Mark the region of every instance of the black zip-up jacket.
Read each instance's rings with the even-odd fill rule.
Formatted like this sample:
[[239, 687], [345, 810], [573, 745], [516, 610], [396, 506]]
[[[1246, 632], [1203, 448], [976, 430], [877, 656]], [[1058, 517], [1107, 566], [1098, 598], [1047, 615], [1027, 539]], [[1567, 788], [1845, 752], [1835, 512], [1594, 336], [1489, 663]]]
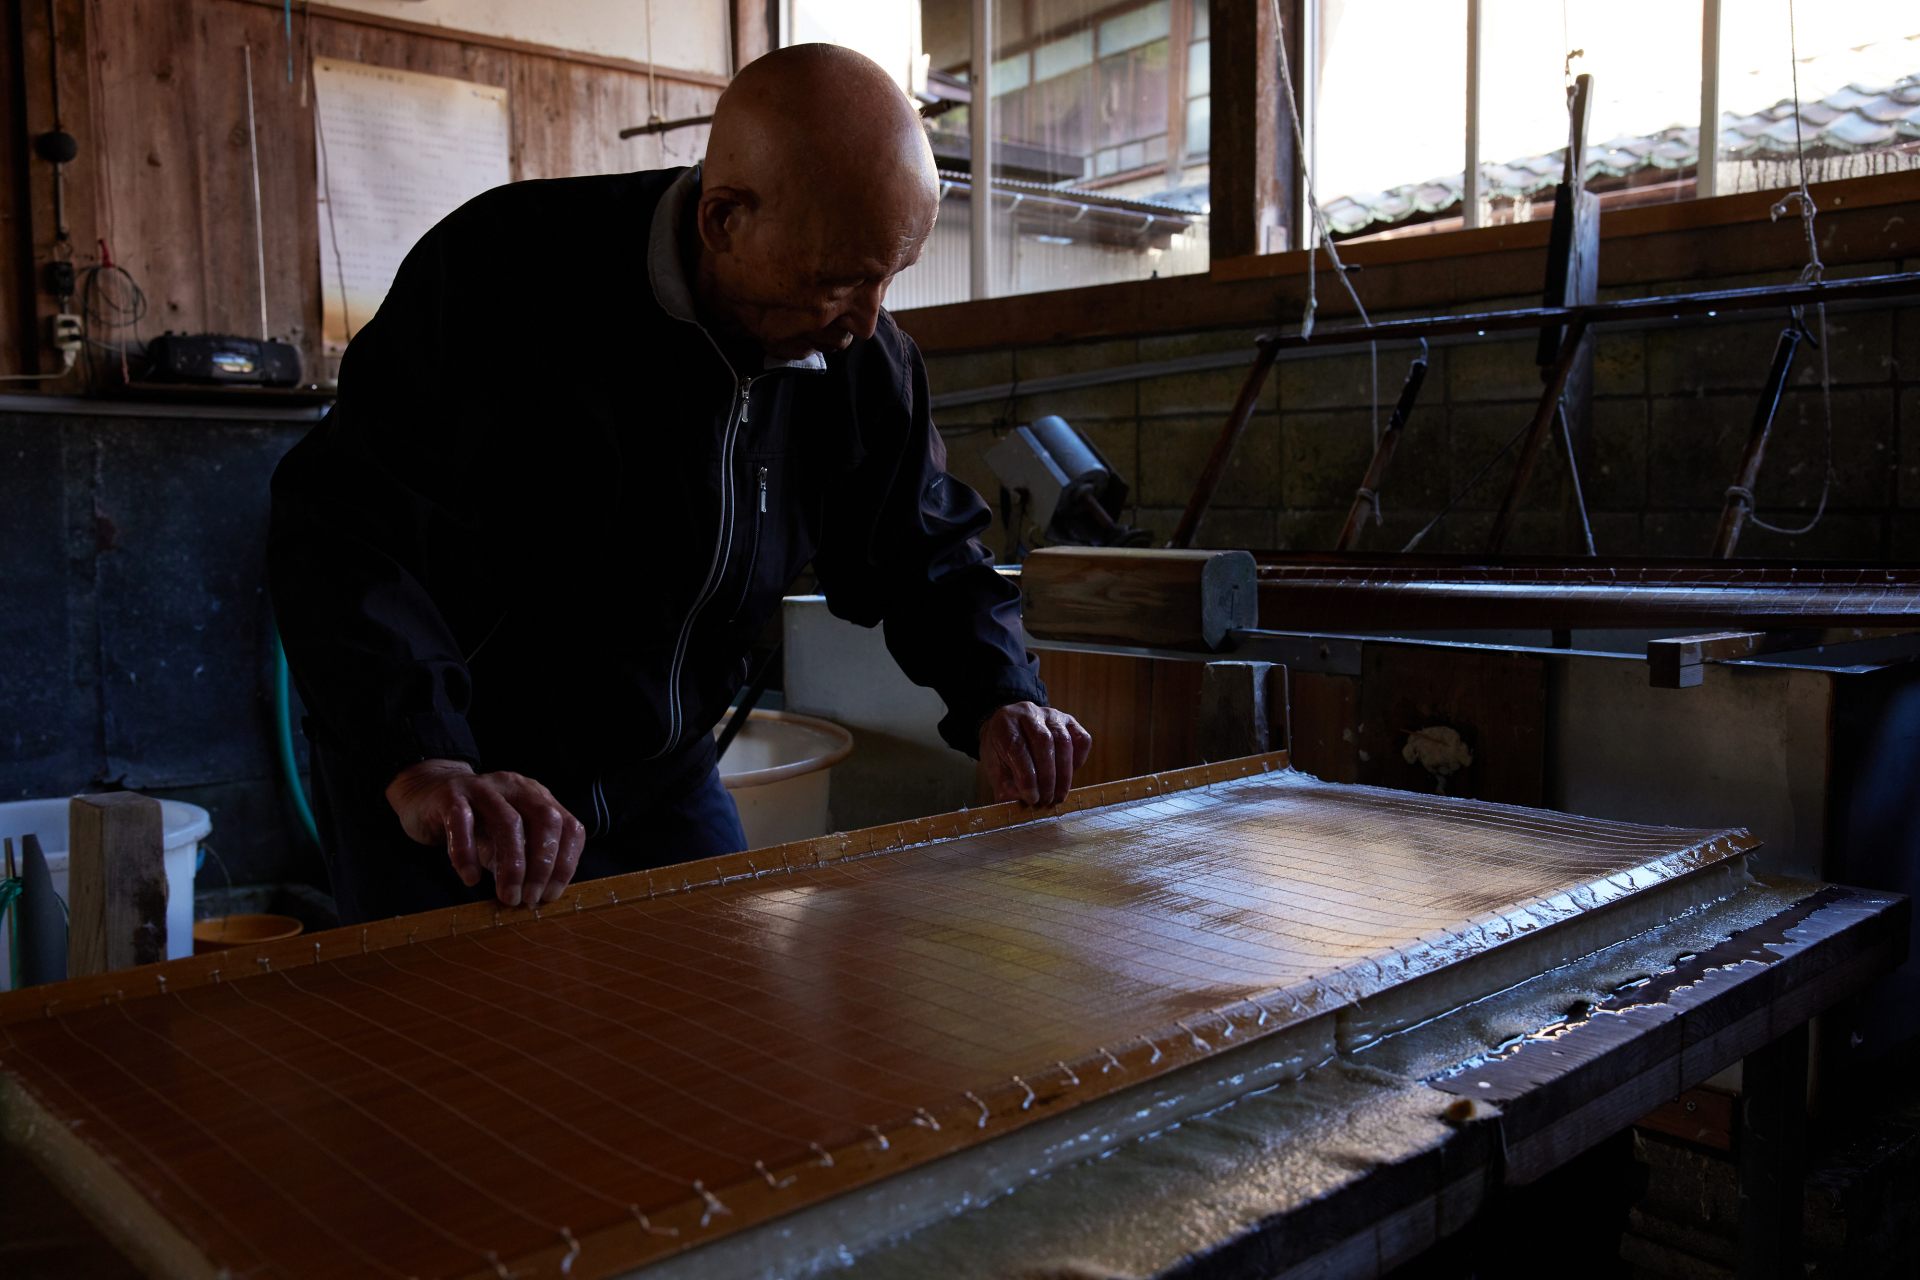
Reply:
[[946, 474], [920, 353], [884, 312], [875, 335], [831, 356], [737, 371], [695, 318], [678, 230], [698, 193], [697, 169], [524, 182], [482, 194], [433, 228], [408, 255], [380, 309], [355, 336], [342, 362], [337, 404], [275, 471], [269, 553], [273, 605], [314, 742], [335, 760], [351, 760], [374, 792], [350, 803], [385, 807], [377, 789], [406, 765], [428, 758], [464, 759], [480, 770], [511, 769], [550, 783], [607, 769], [661, 779], [705, 774], [714, 726], [745, 679], [745, 655], [795, 576], [811, 561], [834, 614], [867, 626], [884, 623], [887, 645], [907, 676], [944, 697], [943, 738], [973, 754], [979, 725], [997, 706], [1046, 696], [1017, 634], [1017, 592], [994, 572], [975, 537], [990, 521], [981, 498]]

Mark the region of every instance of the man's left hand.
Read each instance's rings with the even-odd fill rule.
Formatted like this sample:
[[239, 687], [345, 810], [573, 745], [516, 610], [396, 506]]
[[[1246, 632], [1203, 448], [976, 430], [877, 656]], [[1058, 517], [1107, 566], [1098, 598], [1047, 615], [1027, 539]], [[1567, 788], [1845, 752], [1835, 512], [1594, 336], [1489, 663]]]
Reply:
[[1028, 701], [1001, 707], [984, 722], [980, 735], [980, 759], [987, 768], [996, 801], [1018, 800], [1033, 806], [1059, 804], [1066, 797], [1076, 770], [1086, 763], [1091, 746], [1091, 735], [1069, 714]]

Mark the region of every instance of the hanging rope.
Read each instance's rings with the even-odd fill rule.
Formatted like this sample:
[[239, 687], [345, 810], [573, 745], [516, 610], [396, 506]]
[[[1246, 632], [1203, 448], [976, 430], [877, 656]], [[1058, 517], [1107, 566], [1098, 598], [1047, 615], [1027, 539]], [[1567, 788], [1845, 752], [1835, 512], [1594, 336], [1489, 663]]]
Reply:
[[[1291, 74], [1285, 27], [1279, 0], [1269, 0], [1278, 45], [1283, 97], [1289, 114], [1297, 164], [1313, 226], [1317, 229], [1319, 242], [1363, 324], [1371, 324], [1370, 317], [1339, 256], [1330, 225], [1319, 204], [1307, 158], [1304, 128]], [[1309, 245], [1307, 292], [1301, 323], [1301, 337], [1308, 340], [1313, 332], [1317, 309], [1316, 257]], [[1377, 342], [1370, 341], [1370, 416], [1372, 445], [1377, 452], [1380, 440]], [[1376, 524], [1380, 523], [1380, 504], [1376, 495], [1370, 501]]]
[[657, 97], [654, 52], [653, 27], [653, 0], [646, 0], [645, 11], [646, 33], [646, 58], [649, 114], [648, 123], [653, 124], [661, 123], [664, 118], [660, 111]]
[[[1769, 214], [1774, 221], [1796, 211], [1801, 219], [1807, 244], [1808, 261], [1798, 276], [1801, 283], [1816, 283], [1824, 279], [1825, 267], [1819, 252], [1816, 227], [1817, 205], [1811, 195], [1802, 129], [1801, 102], [1798, 80], [1797, 34], [1794, 0], [1788, 0], [1789, 36], [1796, 154], [1800, 186], [1772, 206]], [[1826, 512], [1835, 478], [1829, 344], [1827, 340], [1826, 309], [1824, 302], [1816, 304], [1819, 328], [1825, 443], [1825, 468], [1820, 496], [1815, 512], [1803, 526], [1787, 527], [1765, 521], [1758, 513], [1754, 493], [1742, 485], [1728, 486], [1727, 496], [1744, 502], [1750, 522], [1768, 531], [1790, 537], [1804, 536], [1818, 526]], [[1803, 308], [1797, 307], [1792, 310], [1793, 320], [1805, 330]], [[1702, 164], [1717, 161], [1717, 137], [1711, 155], [1702, 154]]]

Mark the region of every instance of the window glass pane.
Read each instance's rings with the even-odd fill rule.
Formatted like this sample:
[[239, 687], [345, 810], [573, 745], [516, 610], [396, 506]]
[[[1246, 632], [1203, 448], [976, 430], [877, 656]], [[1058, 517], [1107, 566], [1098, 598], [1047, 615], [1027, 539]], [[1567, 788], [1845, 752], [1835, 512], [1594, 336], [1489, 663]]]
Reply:
[[1165, 37], [1169, 34], [1170, 6], [1167, 0], [1157, 2], [1103, 21], [1099, 27], [1099, 54], [1104, 57], [1131, 49]]
[[1210, 40], [1197, 40], [1189, 46], [1186, 94], [1189, 98], [1208, 95], [1210, 91], [1210, 67], [1211, 63]]
[[1169, 106], [1169, 88], [1167, 76], [1167, 42], [1163, 40], [1134, 49], [1125, 54], [1102, 58], [1099, 64], [1099, 95], [1102, 143], [1118, 143], [1166, 132]]
[[1003, 59], [995, 63], [992, 72], [992, 89], [996, 96], [1010, 93], [1023, 88], [1029, 83], [1029, 58], [1025, 53], [1014, 57]]
[[[1319, 9], [1320, 95], [1314, 116], [1313, 175], [1314, 189], [1336, 235], [1360, 234], [1409, 220], [1430, 221], [1457, 203], [1464, 165], [1466, 0], [1428, 0], [1412, 5], [1396, 0], [1321, 0]], [[1283, 113], [1281, 128], [1292, 128]]]
[[1084, 66], [1092, 61], [1094, 51], [1093, 32], [1084, 31], [1042, 45], [1034, 51], [1035, 79], [1045, 81]]
[[1208, 6], [1204, 3], [1197, 3], [1193, 5], [1191, 39], [1198, 40], [1207, 38], [1210, 33], [1210, 12]]
[[[1808, 180], [1817, 182], [1920, 167], [1920, 8], [1910, 0], [1850, 0], [1846, 3], [1798, 4], [1793, 11], [1795, 43], [1790, 47], [1787, 0], [1723, 0], [1718, 187], [1721, 192], [1777, 189], [1799, 184], [1798, 153], [1805, 155]], [[1797, 66], [1800, 108], [1796, 151], [1793, 71]]]
[[1204, 156], [1210, 152], [1210, 98], [1202, 97], [1187, 103], [1186, 122], [1186, 150], [1190, 156]]
[[1562, 178], [1569, 124], [1566, 108], [1568, 77], [1589, 74], [1592, 82], [1585, 180], [1606, 207], [1691, 197], [1700, 89], [1700, 0], [1568, 0], [1564, 10], [1521, 0], [1484, 0], [1482, 145], [1484, 216], [1489, 223], [1549, 217], [1556, 186]]
[[[1014, 0], [997, 4], [992, 74], [995, 115], [992, 293], [1008, 295], [1207, 269], [1208, 123], [1207, 0]], [[970, 295], [971, 129], [969, 109], [956, 106], [935, 116], [930, 131], [945, 184], [939, 219], [920, 263], [893, 284], [887, 302], [894, 310], [964, 300]], [[970, 0], [921, 0], [921, 25], [935, 78], [957, 88], [972, 66]], [[1197, 55], [1190, 50], [1195, 29], [1202, 34]]]

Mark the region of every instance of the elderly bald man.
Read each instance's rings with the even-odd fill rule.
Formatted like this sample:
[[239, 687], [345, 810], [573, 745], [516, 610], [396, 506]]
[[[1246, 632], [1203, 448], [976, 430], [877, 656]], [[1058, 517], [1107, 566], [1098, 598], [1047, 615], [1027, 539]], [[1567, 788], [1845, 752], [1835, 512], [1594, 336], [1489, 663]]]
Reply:
[[937, 215], [938, 176], [915, 108], [875, 63], [833, 45], [782, 49], [747, 66], [720, 98], [702, 167], [521, 183], [483, 194], [433, 228], [406, 258], [385, 301], [345, 353], [335, 408], [276, 470], [269, 550], [272, 596], [311, 739], [317, 814], [341, 915], [351, 922], [491, 897], [508, 906], [556, 900], [569, 882], [744, 848], [738, 818], [717, 774], [711, 731], [744, 681], [747, 652], [793, 578], [810, 562], [835, 614], [884, 631], [901, 669], [945, 700], [944, 740], [987, 761], [999, 797], [1043, 805], [1062, 799], [1091, 742], [1073, 718], [1052, 708], [1017, 631], [1017, 598], [974, 539], [990, 522], [982, 500], [946, 474], [920, 354], [881, 307], [890, 282], [918, 259]]

